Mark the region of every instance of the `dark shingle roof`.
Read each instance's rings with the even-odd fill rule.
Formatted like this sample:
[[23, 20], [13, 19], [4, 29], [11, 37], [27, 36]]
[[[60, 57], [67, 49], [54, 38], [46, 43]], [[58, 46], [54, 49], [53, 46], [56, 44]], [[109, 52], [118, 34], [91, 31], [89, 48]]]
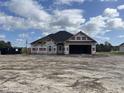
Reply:
[[[42, 42], [42, 41], [47, 39], [51, 39], [58, 43], [62, 43], [67, 40], [73, 36], [74, 36], [74, 35], [66, 31], [59, 31], [59, 32], [52, 34], [50, 34], [42, 38], [31, 43], [32, 44], [39, 43], [37, 42]], [[92, 42], [98, 43], [96, 41], [84, 33], [82, 32], [78, 32], [86, 36], [90, 39], [92, 40]]]
[[54, 34], [51, 34], [49, 37], [55, 41], [58, 42], [64, 42], [65, 41], [72, 36], [74, 36], [70, 33], [65, 31], [60, 31]]
[[31, 43], [31, 44], [35, 44], [35, 43], [43, 40], [47, 38], [49, 38], [55, 41], [56, 42], [64, 42], [65, 41], [72, 36], [74, 35], [66, 31], [60, 31], [54, 34], [49, 34], [49, 35], [42, 38]]

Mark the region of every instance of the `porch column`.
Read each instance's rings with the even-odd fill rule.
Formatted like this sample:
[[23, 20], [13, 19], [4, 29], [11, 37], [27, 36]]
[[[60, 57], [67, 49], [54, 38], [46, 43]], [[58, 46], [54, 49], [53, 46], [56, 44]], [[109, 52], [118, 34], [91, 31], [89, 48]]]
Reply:
[[92, 44], [91, 47], [91, 53], [94, 54], [96, 53], [96, 44]]
[[64, 46], [64, 54], [69, 54], [69, 45], [65, 45], [67, 46]]

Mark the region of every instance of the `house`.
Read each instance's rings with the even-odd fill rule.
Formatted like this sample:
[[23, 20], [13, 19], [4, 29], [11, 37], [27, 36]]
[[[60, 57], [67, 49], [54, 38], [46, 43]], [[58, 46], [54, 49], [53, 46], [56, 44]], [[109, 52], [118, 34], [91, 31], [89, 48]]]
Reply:
[[122, 43], [119, 47], [119, 51], [122, 52], [124, 52], [124, 43]]
[[96, 52], [96, 41], [84, 33], [82, 32], [78, 32], [78, 33], [74, 35], [68, 32], [64, 31], [59, 31], [59, 32], [52, 34], [46, 36], [31, 43], [31, 53], [34, 54], [95, 54]]

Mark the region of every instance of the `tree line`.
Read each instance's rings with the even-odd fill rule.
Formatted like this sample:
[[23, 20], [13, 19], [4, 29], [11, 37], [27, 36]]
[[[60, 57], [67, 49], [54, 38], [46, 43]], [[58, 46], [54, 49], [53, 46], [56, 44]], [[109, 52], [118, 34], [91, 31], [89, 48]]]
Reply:
[[0, 41], [0, 48], [12, 48], [11, 42]]
[[0, 41], [0, 54], [4, 54], [2, 55], [7, 54], [21, 54], [21, 52], [22, 48], [12, 47], [11, 42]]
[[[118, 51], [119, 49], [119, 47], [117, 46], [112, 46], [112, 44], [108, 42], [104, 42], [106, 43], [97, 44], [96, 47], [96, 51], [99, 52], [105, 52]], [[12, 48], [11, 42], [0, 41], [0, 49], [5, 48]], [[23, 50], [24, 50], [24, 49], [23, 48]], [[25, 50], [26, 50], [26, 49], [25, 48]]]
[[96, 47], [96, 51], [99, 52], [105, 52], [118, 51], [119, 50], [119, 46], [112, 46], [112, 44], [108, 42], [104, 42], [106, 43], [97, 44]]

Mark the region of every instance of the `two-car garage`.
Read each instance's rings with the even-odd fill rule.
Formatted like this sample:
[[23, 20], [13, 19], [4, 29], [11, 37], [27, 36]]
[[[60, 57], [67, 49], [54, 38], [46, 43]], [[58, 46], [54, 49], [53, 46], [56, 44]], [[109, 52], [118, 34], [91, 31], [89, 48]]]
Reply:
[[69, 54], [91, 54], [91, 45], [69, 45]]

